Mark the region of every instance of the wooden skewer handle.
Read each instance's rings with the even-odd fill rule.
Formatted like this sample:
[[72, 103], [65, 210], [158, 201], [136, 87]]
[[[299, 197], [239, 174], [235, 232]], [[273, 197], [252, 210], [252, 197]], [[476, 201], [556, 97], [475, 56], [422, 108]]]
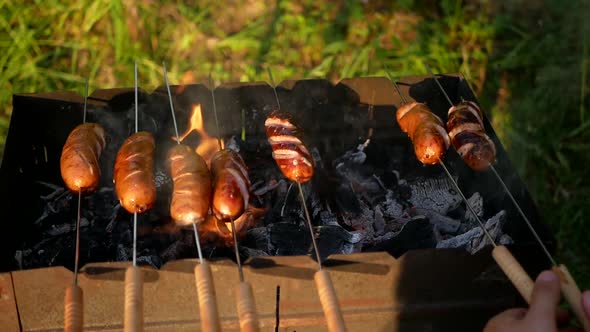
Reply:
[[328, 331], [333, 332], [342, 332], [346, 331], [343, 317], [333, 284], [328, 271], [322, 270], [316, 272], [314, 276], [315, 283], [317, 288], [321, 304], [327, 321]]
[[520, 264], [505, 246], [497, 246], [492, 250], [492, 255], [494, 259], [519, 292], [526, 302], [530, 304], [534, 283], [533, 281]]
[[127, 268], [125, 275], [125, 287], [124, 320], [124, 332], [139, 332], [143, 331], [143, 275], [141, 270], [137, 267], [132, 266]]
[[208, 332], [217, 332], [221, 330], [215, 292], [211, 270], [208, 262], [204, 262], [196, 265], [194, 270], [199, 306], [201, 325], [201, 330]]
[[258, 320], [256, 308], [253, 293], [251, 286], [248, 282], [241, 282], [237, 291], [237, 304], [238, 314], [240, 325], [240, 331], [245, 332], [258, 332], [259, 330]]
[[65, 332], [83, 332], [83, 292], [81, 288], [77, 285], [73, 285], [67, 288], [66, 287], [65, 298], [65, 305], [64, 309], [65, 313], [64, 320], [65, 318]]
[[561, 289], [564, 296], [566, 300], [569, 304], [576, 317], [582, 326], [585, 332], [590, 332], [590, 322], [587, 317], [582, 307], [582, 295], [580, 290], [577, 284], [571, 275], [569, 271], [565, 265], [561, 264], [558, 266], [554, 266], [553, 271], [559, 276], [561, 285]]

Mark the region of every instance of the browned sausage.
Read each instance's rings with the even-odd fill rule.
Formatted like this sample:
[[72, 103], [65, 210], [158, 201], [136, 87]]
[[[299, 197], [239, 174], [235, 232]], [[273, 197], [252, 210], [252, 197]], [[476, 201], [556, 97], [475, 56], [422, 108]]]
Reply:
[[470, 168], [476, 171], [482, 171], [487, 169], [495, 159], [496, 150], [495, 145], [491, 139], [486, 135], [483, 123], [483, 115], [479, 107], [474, 103], [470, 101], [464, 101], [448, 109], [448, 114], [447, 127], [452, 144], [459, 154]]
[[155, 145], [155, 140], [151, 133], [145, 132], [139, 132], [128, 137], [120, 148], [117, 154], [114, 169], [114, 178], [117, 195], [123, 207], [130, 213], [141, 213], [151, 208], [155, 202], [156, 196], [155, 182], [153, 176]]
[[171, 175], [173, 180], [173, 191], [170, 209], [170, 213], [175, 222], [181, 225], [187, 225], [194, 222], [199, 223], [203, 221], [207, 215], [211, 201], [211, 180], [210, 173], [205, 160], [192, 149], [186, 145], [178, 144], [170, 149], [168, 157], [170, 164]]
[[246, 166], [240, 155], [234, 151], [229, 149], [223, 149], [215, 154], [212, 158], [211, 163], [211, 174], [213, 181], [213, 189], [212, 210], [216, 217], [221, 220], [226, 220], [230, 218], [234, 220], [238, 218], [244, 211], [247, 207], [249, 198], [250, 181], [249, 180]]
[[448, 135], [444, 129], [442, 120], [431, 111], [426, 104], [416, 102], [412, 102], [399, 107], [396, 113], [396, 117], [399, 125], [403, 132], [407, 133], [413, 143], [415, 154], [418, 160], [424, 164], [437, 164], [449, 146], [450, 142]]
[[99, 158], [106, 144], [104, 130], [98, 123], [85, 123], [77, 126], [69, 135], [63, 147], [60, 162], [61, 175], [67, 187], [73, 192], [86, 191], [92, 191], [96, 189], [100, 178]]
[[313, 159], [308, 150], [299, 137], [300, 131], [291, 121], [288, 115], [278, 113], [274, 113], [267, 118], [265, 122], [265, 127], [268, 140], [273, 150], [272, 155], [283, 174], [289, 179], [296, 182], [304, 183], [308, 181], [312, 178], [314, 171]]

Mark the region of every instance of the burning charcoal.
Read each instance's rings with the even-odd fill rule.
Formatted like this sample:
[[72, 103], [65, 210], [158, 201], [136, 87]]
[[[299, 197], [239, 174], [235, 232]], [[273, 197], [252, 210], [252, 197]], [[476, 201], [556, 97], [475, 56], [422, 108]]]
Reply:
[[457, 232], [461, 226], [461, 222], [440, 214], [434, 211], [426, 209], [418, 208], [416, 210], [416, 214], [425, 216], [438, 230], [448, 234], [450, 233], [453, 234]]
[[375, 213], [373, 226], [374, 230], [374, 234], [378, 236], [383, 234], [383, 233], [385, 229], [385, 222], [383, 214], [378, 205], [376, 208], [375, 206]]
[[[498, 242], [503, 234], [502, 233], [502, 229], [504, 224], [506, 220], [506, 213], [503, 209], [494, 216], [488, 220], [485, 224], [486, 229], [487, 229], [494, 241]], [[478, 227], [482, 234], [480, 237], [474, 238], [474, 240], [468, 244], [467, 249], [471, 254], [475, 253], [480, 250], [484, 247], [491, 244], [489, 240], [483, 233], [483, 231], [481, 231], [481, 227]]]
[[394, 238], [397, 233], [398, 232], [388, 232], [380, 236], [378, 236], [373, 239], [373, 243], [380, 243], [391, 240], [393, 238]]
[[349, 167], [346, 165], [350, 163], [355, 164], [363, 164], [367, 157], [364, 151], [364, 149], [360, 149], [361, 145], [355, 150], [350, 150], [346, 152], [343, 156], [339, 158], [334, 160], [334, 166], [337, 171], [345, 167]]
[[507, 234], [503, 234], [498, 241], [498, 244], [501, 245], [509, 245], [514, 243], [513, 239], [508, 235]]
[[268, 227], [259, 227], [253, 228], [248, 230], [245, 239], [241, 243], [241, 244], [250, 248], [255, 248], [264, 252], [268, 252]]
[[[469, 203], [479, 218], [483, 217], [484, 212], [483, 209], [483, 199], [481, 195], [477, 192], [475, 192], [468, 200]], [[472, 224], [477, 224], [477, 219], [476, 219], [468, 208], [466, 208], [467, 210], [466, 209], [465, 219], [471, 223]]]
[[23, 258], [24, 254], [22, 250], [17, 250], [15, 253], [15, 257], [14, 257], [17, 264], [19, 270], [22, 269], [23, 269]]
[[310, 203], [309, 203], [308, 207], [310, 210], [312, 220], [314, 220], [320, 217], [320, 212], [324, 211], [325, 207], [322, 203], [319, 198], [315, 193], [316, 192], [312, 192], [309, 196], [305, 196]]
[[[363, 164], [365, 158], [358, 157], [358, 154], [347, 152], [344, 156], [334, 162], [336, 172], [341, 179], [341, 184], [348, 185], [354, 193], [364, 199], [371, 204], [376, 204], [377, 201], [383, 199], [383, 186], [379, 179], [375, 177], [371, 168]], [[348, 158], [357, 158], [355, 159], [346, 159]]]
[[[75, 223], [70, 223], [72, 224], [52, 225], [49, 230], [46, 231], [46, 234], [52, 236], [56, 236], [75, 231]], [[80, 221], [80, 227], [86, 227], [89, 225], [89, 221], [85, 218], [81, 218]]]
[[243, 246], [240, 246], [239, 250], [240, 252], [240, 256], [243, 257], [243, 261], [244, 261], [249, 258], [268, 256], [270, 255], [266, 252], [266, 251], [258, 249], [251, 248]]
[[424, 248], [434, 248], [436, 245], [436, 239], [434, 234], [433, 227], [429, 220], [423, 216], [416, 216], [409, 220], [396, 235], [390, 238], [387, 237], [382, 241], [366, 248], [365, 251], [387, 251], [395, 257], [399, 257], [408, 250]]
[[153, 255], [148, 255], [144, 256], [138, 256], [136, 259], [138, 265], [145, 264], [149, 265], [157, 269], [158, 269], [162, 266], [162, 262], [159, 256]]
[[450, 180], [445, 177], [441, 177], [437, 178], [429, 178], [423, 179], [410, 183], [412, 190], [412, 195], [409, 201], [416, 207], [431, 210], [443, 215], [446, 215], [449, 211], [458, 207], [462, 203], [461, 196], [455, 190]]
[[315, 166], [316, 164], [316, 168], [318, 168], [318, 167], [323, 169], [324, 168], [323, 161], [321, 157], [321, 155], [317, 147], [313, 147], [310, 151], [312, 158], [314, 161]]
[[118, 244], [117, 246], [116, 257], [116, 261], [129, 261], [130, 254], [129, 256], [128, 252], [128, 248], [127, 248], [121, 244]]
[[387, 188], [394, 188], [398, 186], [399, 182], [399, 172], [395, 171], [390, 171], [384, 172], [380, 178], [382, 184]]
[[[252, 188], [252, 193], [257, 196], [262, 196], [278, 187], [280, 182], [275, 179], [270, 179], [268, 183], [264, 184], [264, 182], [260, 181], [259, 182], [252, 185], [251, 190]], [[279, 181], [283, 181], [285, 180], [281, 180]]]
[[113, 229], [116, 225], [117, 218], [119, 214], [120, 211], [122, 211], [122, 206], [118, 202], [117, 205], [113, 207], [111, 215], [109, 219], [109, 221], [105, 229], [107, 233], [112, 233]]
[[386, 196], [386, 201], [381, 204], [383, 213], [384, 216], [388, 218], [399, 218], [408, 217], [404, 211], [404, 207], [395, 199], [395, 195], [392, 191], [388, 190]]
[[88, 219], [94, 222], [97, 219], [109, 222], [116, 217], [116, 214], [120, 206], [113, 187], [104, 187], [85, 197], [87, 204], [83, 208], [84, 213], [91, 213], [92, 217]]
[[356, 214], [342, 214], [343, 224], [355, 230], [359, 230], [365, 232], [365, 238], [372, 238], [373, 232], [374, 212], [372, 208], [361, 202], [361, 212]]
[[335, 202], [338, 208], [342, 213], [357, 214], [361, 212], [360, 202], [352, 189], [350, 184], [341, 183], [337, 188], [335, 192]]
[[342, 253], [349, 254], [360, 249], [359, 243], [361, 239], [360, 233], [356, 232], [351, 233], [345, 230], [340, 226], [332, 225], [327, 226], [320, 226], [316, 228], [317, 236], [317, 244], [319, 248], [321, 259], [323, 262], [329, 255]]
[[324, 210], [320, 212], [320, 215], [321, 225], [339, 225], [337, 218], [337, 216], [329, 211], [325, 210]]
[[[464, 248], [471, 253], [475, 253], [484, 247], [490, 244], [489, 241], [482, 230], [480, 226], [475, 226], [474, 228], [464, 233], [442, 241], [437, 244], [436, 248]], [[502, 237], [501, 229], [506, 219], [506, 212], [503, 210], [485, 222], [485, 227], [496, 242]]]
[[311, 244], [311, 240], [308, 228], [303, 225], [298, 225], [288, 222], [276, 222], [268, 226], [269, 244], [269, 248], [268, 252], [272, 255], [280, 256], [301, 255], [306, 255], [308, 252]]
[[40, 224], [48, 218], [64, 213], [70, 212], [70, 205], [73, 197], [72, 193], [68, 190], [62, 187], [48, 183], [40, 181], [36, 182], [53, 190], [50, 194], [44, 196], [40, 196], [42, 201], [46, 202], [42, 212], [40, 216], [34, 221], [34, 224]]
[[160, 255], [161, 260], [164, 262], [172, 261], [181, 257], [188, 251], [193, 249], [193, 247], [183, 239], [179, 239], [166, 248]]

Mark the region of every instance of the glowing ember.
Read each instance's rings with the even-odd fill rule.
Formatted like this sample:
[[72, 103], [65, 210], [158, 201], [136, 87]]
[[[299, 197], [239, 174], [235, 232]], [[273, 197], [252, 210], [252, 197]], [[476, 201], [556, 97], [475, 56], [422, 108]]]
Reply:
[[202, 110], [200, 104], [196, 104], [193, 108], [191, 115], [189, 119], [189, 126], [185, 132], [180, 136], [180, 140], [182, 141], [194, 131], [198, 133], [201, 138], [201, 142], [199, 144], [196, 148], [196, 152], [204, 158], [208, 165], [209, 165], [211, 158], [216, 152], [220, 150], [220, 143], [223, 150], [224, 144], [223, 139], [219, 140], [215, 137], [210, 137], [204, 128], [203, 121]]

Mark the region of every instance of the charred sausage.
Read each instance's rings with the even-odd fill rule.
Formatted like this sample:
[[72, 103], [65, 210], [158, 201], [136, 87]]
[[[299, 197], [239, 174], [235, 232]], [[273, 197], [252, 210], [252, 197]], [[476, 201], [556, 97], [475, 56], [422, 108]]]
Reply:
[[106, 143], [104, 130], [99, 124], [93, 123], [86, 123], [76, 126], [69, 135], [63, 147], [60, 162], [60, 167], [61, 175], [67, 187], [73, 192], [86, 191], [92, 191], [96, 189], [100, 178], [100, 173], [99, 160]]
[[402, 106], [397, 110], [396, 115], [397, 121], [403, 132], [407, 133], [413, 143], [415, 154], [418, 160], [424, 164], [437, 164], [450, 144], [449, 137], [443, 126], [442, 120], [431, 111], [425, 103], [412, 102]]
[[292, 123], [288, 115], [278, 113], [274, 113], [267, 118], [265, 122], [265, 127], [268, 140], [272, 148], [272, 155], [283, 174], [289, 179], [296, 182], [304, 183], [308, 181], [312, 178], [314, 171], [313, 159], [300, 137], [300, 132], [297, 126]]
[[229, 218], [235, 220], [244, 212], [248, 205], [250, 184], [246, 166], [240, 155], [235, 151], [228, 149], [219, 150], [212, 158], [211, 163], [211, 174], [213, 181], [213, 189], [212, 210], [216, 217], [221, 220], [226, 220]]
[[114, 179], [117, 195], [123, 207], [130, 213], [141, 213], [151, 208], [155, 202], [156, 196], [156, 189], [153, 175], [154, 169], [154, 164], [155, 140], [151, 133], [145, 132], [139, 132], [127, 138], [117, 153], [114, 170]]
[[200, 223], [206, 218], [211, 202], [211, 180], [210, 173], [205, 160], [192, 149], [185, 145], [179, 144], [170, 149], [168, 156], [171, 174], [173, 181], [173, 190], [172, 199], [170, 207], [170, 215], [179, 225], [187, 225], [193, 223]]
[[488, 168], [495, 159], [496, 150], [495, 145], [491, 139], [486, 135], [483, 123], [483, 115], [479, 107], [474, 102], [468, 101], [464, 101], [448, 109], [448, 113], [447, 128], [452, 144], [459, 154], [470, 168], [476, 171], [482, 171]]

